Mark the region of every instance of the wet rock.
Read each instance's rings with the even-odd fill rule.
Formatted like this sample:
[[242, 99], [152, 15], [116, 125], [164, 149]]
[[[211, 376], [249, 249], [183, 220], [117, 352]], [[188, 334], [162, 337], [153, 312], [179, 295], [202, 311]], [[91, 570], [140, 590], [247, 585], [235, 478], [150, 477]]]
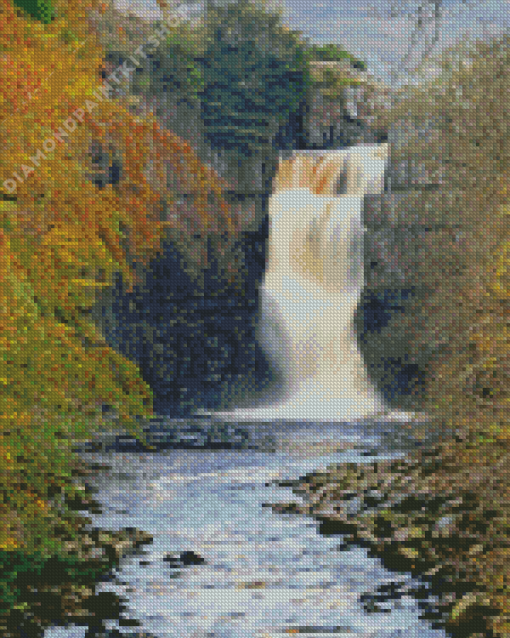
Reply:
[[72, 463], [72, 476], [81, 476], [79, 477], [93, 476], [93, 477], [97, 476], [97, 472], [107, 471], [111, 469], [110, 465], [98, 463], [92, 463], [88, 464], [84, 462], [80, 459], [79, 459]]
[[250, 582], [246, 582], [238, 583], [236, 586], [237, 589], [263, 589], [267, 586], [266, 582], [262, 581], [252, 581]]
[[329, 536], [330, 535], [353, 533], [357, 531], [357, 524], [339, 516], [335, 517], [329, 517], [327, 518], [317, 517], [320, 522], [319, 528], [318, 530], [320, 534]]
[[387, 610], [384, 610], [372, 600], [367, 600], [364, 604], [364, 608], [367, 614], [377, 613], [381, 613]]
[[89, 626], [89, 628], [84, 638], [158, 638], [155, 635], [143, 632], [126, 633], [122, 633], [115, 629], [105, 629], [105, 628]]
[[[453, 485], [436, 482], [439, 451], [435, 451], [432, 460], [428, 462], [425, 452], [420, 452], [419, 459], [402, 459], [361, 464], [344, 463], [329, 467], [327, 472], [315, 472], [301, 478], [297, 486], [292, 486], [294, 493], [302, 497], [306, 504], [295, 507], [295, 511], [305, 513], [320, 521], [319, 532], [327, 535], [342, 534], [344, 542], [338, 549], [342, 551], [356, 545], [368, 547], [369, 555], [379, 557], [388, 569], [425, 576], [430, 588], [424, 597], [429, 597], [431, 593], [438, 597], [426, 610], [427, 617], [444, 625], [457, 600], [472, 587], [476, 595], [463, 601], [448, 623], [456, 635], [473, 635], [464, 632], [471, 629], [471, 621], [475, 635], [486, 635], [487, 620], [492, 613], [486, 604], [487, 600], [478, 598], [479, 577], [476, 565], [472, 558], [492, 547], [491, 522], [493, 510], [484, 509], [476, 498], [465, 492], [463, 484]], [[506, 539], [502, 536], [497, 541], [498, 548], [504, 546]], [[274, 507], [275, 511], [290, 511], [280, 504]], [[419, 599], [419, 594], [409, 590], [409, 594]]]
[[105, 558], [106, 557], [106, 553], [104, 548], [102, 547], [93, 547], [91, 549], [88, 557], [92, 560], [101, 560]]
[[456, 527], [455, 522], [455, 518], [449, 514], [438, 519], [434, 525], [433, 530], [437, 535], [446, 536], [451, 536], [455, 531]]
[[377, 537], [368, 530], [369, 529], [358, 528], [355, 534], [355, 538], [357, 542], [361, 542], [361, 544], [367, 544], [372, 545], [377, 543]]
[[490, 607], [490, 601], [484, 593], [471, 592], [464, 595], [459, 602], [456, 603], [450, 613], [446, 626], [449, 630], [458, 629], [462, 627], [469, 627], [470, 631], [479, 632], [486, 628], [487, 621], [487, 617], [494, 614]]
[[178, 553], [173, 554], [169, 553], [163, 557], [163, 561], [170, 563], [170, 566], [173, 567], [182, 566], [182, 564], [180, 560], [180, 554]]
[[366, 507], [370, 508], [378, 506], [386, 500], [386, 496], [382, 491], [374, 489], [370, 489], [365, 492], [364, 498], [364, 503]]
[[94, 512], [92, 513], [101, 513], [101, 509], [100, 504], [96, 501], [90, 498], [83, 496], [78, 495], [74, 495], [74, 497], [66, 499], [66, 503], [69, 509], [73, 511], [78, 511], [89, 510]]
[[96, 618], [100, 620], [113, 619], [118, 618], [125, 609], [125, 605], [123, 605], [119, 596], [113, 592], [100, 592], [86, 599], [83, 604], [84, 608], [92, 614]]
[[180, 559], [182, 563], [186, 566], [191, 565], [197, 565], [206, 563], [205, 559], [198, 554], [192, 551], [185, 551], [180, 554]]
[[358, 496], [358, 492], [357, 491], [347, 490], [335, 490], [331, 491], [330, 496], [332, 498], [344, 500], [350, 500], [357, 497]]
[[266, 484], [266, 486], [274, 485], [280, 487], [284, 488], [286, 487], [295, 488], [299, 488], [301, 483], [299, 479], [298, 480], [292, 479], [287, 479], [283, 480], [275, 480]]
[[282, 514], [292, 513], [295, 514], [302, 514], [307, 512], [303, 506], [293, 502], [289, 503], [265, 504], [263, 504], [263, 507], [271, 507], [274, 512]]
[[173, 568], [185, 567], [189, 566], [205, 564], [206, 562], [204, 558], [198, 554], [193, 551], [186, 551], [178, 553], [169, 553], [164, 556], [163, 560], [169, 563], [169, 566]]
[[141, 545], [153, 542], [153, 537], [146, 532], [130, 527], [115, 532], [105, 531], [96, 528], [90, 532], [90, 536], [94, 542], [99, 548], [103, 548], [108, 555], [113, 555], [118, 559], [138, 549]]
[[330, 636], [332, 634], [353, 634], [352, 628], [346, 625], [298, 625], [300, 626], [293, 625], [291, 626], [286, 626], [284, 630], [280, 633], [285, 634], [313, 634]]
[[410, 541], [412, 540], [421, 539], [425, 537], [425, 531], [421, 527], [415, 526], [410, 526], [397, 529], [392, 535], [393, 540], [400, 542]]
[[363, 497], [356, 497], [348, 502], [345, 506], [345, 511], [348, 517], [353, 517], [358, 515], [362, 508], [363, 501]]
[[414, 548], [410, 547], [405, 547], [401, 546], [398, 550], [400, 554], [406, 558], [411, 561], [416, 561], [420, 558], [420, 554], [418, 550]]

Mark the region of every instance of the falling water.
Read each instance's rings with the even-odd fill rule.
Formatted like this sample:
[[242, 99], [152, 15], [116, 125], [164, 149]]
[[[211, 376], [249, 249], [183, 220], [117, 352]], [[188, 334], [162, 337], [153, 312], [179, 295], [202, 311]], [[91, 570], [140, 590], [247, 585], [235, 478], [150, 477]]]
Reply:
[[310, 421], [341, 421], [354, 420], [386, 411], [384, 401], [369, 381], [365, 366], [357, 345], [354, 327], [354, 318], [364, 284], [362, 215], [364, 194], [379, 194], [383, 190], [385, 168], [388, 160], [388, 144], [362, 145], [343, 150], [294, 152], [292, 159], [281, 160], [269, 206], [270, 228], [268, 262], [260, 294], [260, 319], [257, 338], [280, 382], [278, 390], [267, 393], [257, 407], [238, 409], [230, 413], [219, 413], [224, 417], [231, 416], [236, 419], [265, 420], [286, 419]]

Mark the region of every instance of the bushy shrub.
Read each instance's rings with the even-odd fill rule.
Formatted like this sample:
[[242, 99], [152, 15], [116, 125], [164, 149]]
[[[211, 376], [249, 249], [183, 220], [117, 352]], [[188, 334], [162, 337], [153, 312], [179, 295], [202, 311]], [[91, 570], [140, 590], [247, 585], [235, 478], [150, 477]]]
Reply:
[[[137, 263], [146, 263], [157, 254], [167, 230], [199, 272], [207, 256], [207, 239], [214, 237], [218, 253], [236, 234], [236, 224], [222, 195], [224, 184], [213, 170], [203, 165], [188, 144], [161, 126], [152, 116], [134, 117], [123, 99], [103, 100], [96, 96], [102, 84], [104, 51], [88, 17], [91, 10], [101, 11], [99, 1], [54, 0], [57, 17], [47, 25], [16, 9], [11, 0], [0, 0], [2, 18], [10, 29], [0, 30], [0, 51], [5, 63], [0, 66], [0, 136], [5, 152], [0, 156], [0, 441], [0, 550], [59, 552], [55, 521], [63, 522], [63, 514], [51, 501], [56, 492], [72, 496], [71, 472], [74, 458], [69, 445], [69, 439], [87, 437], [94, 428], [109, 427], [102, 417], [102, 403], [113, 406], [126, 428], [142, 437], [140, 418], [152, 415], [152, 391], [141, 377], [137, 366], [107, 344], [91, 313], [100, 292], [112, 286], [118, 272], [131, 289], [138, 282]], [[113, 146], [122, 158], [122, 177], [114, 187], [97, 188], [89, 179], [94, 163], [89, 150], [98, 138]], [[176, 203], [176, 189], [193, 194], [193, 202], [185, 209]], [[52, 151], [41, 152], [46, 140], [57, 130], [63, 137]], [[162, 201], [170, 203], [172, 221], [161, 218]], [[70, 36], [75, 51], [63, 56], [63, 42], [69, 43]], [[76, 520], [62, 525], [71, 536]], [[165, 178], [169, 175], [175, 178], [171, 189]], [[73, 123], [66, 134], [63, 122]]]

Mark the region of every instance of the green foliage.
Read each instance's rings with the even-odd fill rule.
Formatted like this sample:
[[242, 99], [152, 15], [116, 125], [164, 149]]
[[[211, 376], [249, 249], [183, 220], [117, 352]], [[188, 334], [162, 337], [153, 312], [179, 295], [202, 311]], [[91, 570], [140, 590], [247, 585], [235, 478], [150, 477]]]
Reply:
[[319, 91], [325, 99], [331, 102], [341, 103], [344, 99], [344, 89], [348, 86], [358, 86], [363, 84], [362, 80], [348, 76], [342, 68], [336, 65], [331, 66], [327, 66], [316, 64], [313, 61], [309, 63], [310, 68], [310, 72], [309, 76], [314, 89]]
[[54, 11], [51, 0], [13, 0], [15, 5], [25, 10], [30, 15], [46, 24], [50, 23], [54, 14]]
[[20, 598], [21, 590], [17, 582], [19, 578], [26, 574], [31, 576], [40, 574], [45, 560], [41, 554], [28, 555], [20, 551], [8, 551], [0, 550], [0, 572], [3, 576], [0, 580], [0, 612], [5, 612], [17, 604]]
[[307, 66], [302, 44], [296, 35], [283, 27], [278, 16], [256, 6], [249, 0], [240, 0], [222, 7], [210, 7], [206, 22], [206, 46], [203, 57], [204, 71], [204, 88], [202, 96], [202, 115], [208, 140], [214, 148], [230, 149], [248, 155], [269, 145], [280, 126], [287, 123], [291, 114], [297, 112], [306, 95], [307, 83]]
[[174, 93], [181, 99], [196, 100], [203, 88], [203, 77], [201, 65], [197, 60], [202, 55], [200, 33], [189, 24], [184, 23], [178, 26], [173, 27], [164, 44], [160, 45], [142, 64], [133, 79], [132, 90], [134, 94], [155, 95], [163, 93]]

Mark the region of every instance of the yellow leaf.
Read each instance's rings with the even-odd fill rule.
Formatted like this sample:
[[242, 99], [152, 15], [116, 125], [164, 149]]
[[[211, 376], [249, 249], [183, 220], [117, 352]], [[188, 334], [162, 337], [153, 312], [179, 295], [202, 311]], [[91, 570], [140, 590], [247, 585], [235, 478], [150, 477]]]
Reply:
[[111, 285], [108, 283], [100, 282], [84, 279], [72, 279], [71, 282], [77, 285], [88, 287], [107, 287]]
[[5, 549], [7, 550], [12, 549], [16, 549], [18, 546], [16, 539], [9, 537], [2, 543], [0, 543], [0, 549]]

